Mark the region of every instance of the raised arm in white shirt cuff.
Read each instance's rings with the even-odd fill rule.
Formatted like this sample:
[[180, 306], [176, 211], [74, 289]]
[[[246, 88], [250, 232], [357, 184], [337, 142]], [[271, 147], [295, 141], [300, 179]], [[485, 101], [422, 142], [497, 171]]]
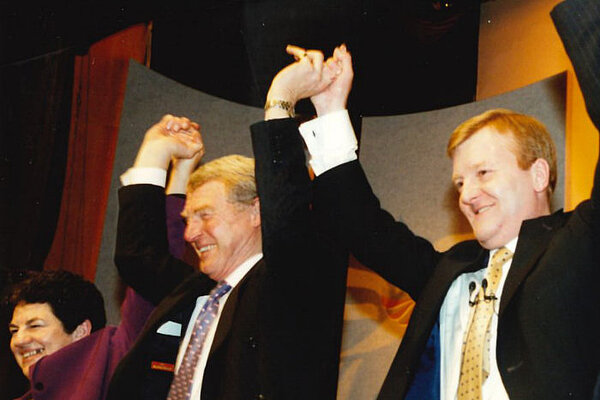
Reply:
[[136, 184], [150, 184], [163, 187], [164, 188], [166, 184], [167, 171], [161, 168], [143, 167], [132, 167], [120, 176], [121, 184], [125, 186]]
[[339, 110], [325, 115], [301, 124], [299, 130], [307, 146], [310, 156], [309, 162], [314, 172], [317, 176], [337, 166], [357, 159], [356, 151], [358, 147], [356, 138], [347, 110]]

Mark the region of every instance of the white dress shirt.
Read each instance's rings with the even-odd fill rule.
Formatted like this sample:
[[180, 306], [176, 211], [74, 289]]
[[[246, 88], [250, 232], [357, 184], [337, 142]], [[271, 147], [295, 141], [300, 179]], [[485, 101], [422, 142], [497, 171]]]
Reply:
[[356, 151], [358, 148], [357, 141], [354, 132], [347, 110], [341, 110], [309, 121], [300, 125], [299, 130], [306, 144], [310, 154], [309, 162], [312, 169], [317, 177], [324, 172], [337, 166], [357, 159]]
[[[469, 321], [470, 313], [473, 309], [469, 305], [469, 285], [473, 280], [477, 286], [474, 292], [478, 291], [485, 274], [486, 267], [478, 271], [460, 275], [452, 284], [446, 296], [439, 315], [440, 324], [441, 380], [441, 400], [455, 400], [457, 395], [463, 340]], [[300, 126], [300, 131], [310, 154], [310, 164], [316, 176], [344, 163], [356, 160], [357, 141], [347, 111], [342, 110], [308, 121]], [[482, 388], [484, 400], [508, 400], [508, 396], [502, 382], [497, 365], [496, 352], [491, 350], [490, 359], [491, 373]], [[495, 307], [499, 307], [501, 294], [512, 259], [503, 266], [503, 273], [496, 295]], [[496, 349], [498, 316], [496, 311], [491, 321], [491, 349]], [[514, 253], [518, 238], [514, 238], [506, 246]], [[493, 256], [496, 250], [492, 250], [489, 259]]]
[[[457, 390], [460, 376], [463, 340], [466, 334], [472, 313], [475, 309], [469, 305], [469, 300], [474, 297], [479, 290], [487, 268], [483, 268], [477, 271], [462, 274], [454, 280], [447, 293], [441, 308], [439, 316], [440, 326], [441, 377], [440, 400], [455, 400], [457, 396]], [[491, 372], [482, 387], [482, 398], [486, 400], [508, 400], [509, 398], [503, 385], [497, 365], [496, 352], [498, 317], [498, 310], [500, 303], [501, 295], [506, 278], [512, 262], [512, 258], [503, 265], [501, 278], [497, 290], [494, 294], [497, 298], [494, 302], [494, 314], [492, 318], [490, 330], [490, 353], [489, 357]], [[514, 253], [518, 238], [514, 238], [505, 246]], [[471, 294], [469, 288], [470, 282], [475, 282], [476, 287]], [[490, 251], [488, 266], [497, 249]]]
[[[209, 354], [214, 338], [220, 317], [227, 299], [232, 291], [246, 275], [258, 262], [263, 257], [263, 253], [257, 253], [246, 260], [226, 277], [225, 281], [231, 286], [231, 290], [221, 297], [219, 301], [219, 305], [217, 314], [209, 330], [206, 335], [199, 361], [194, 372], [194, 377], [192, 385], [192, 398], [200, 399], [203, 377]], [[167, 174], [165, 169], [159, 168], [137, 167], [135, 168], [129, 168], [125, 173], [120, 176], [121, 181], [124, 186], [136, 184], [150, 184], [158, 186], [165, 187]], [[182, 360], [193, 330], [194, 324], [199, 314], [202, 307], [208, 298], [208, 295], [204, 295], [197, 298], [195, 307], [188, 323], [185, 335], [180, 345], [175, 366], [175, 374]]]
[[[222, 296], [220, 300], [217, 314], [206, 335], [199, 361], [195, 369], [192, 387], [191, 399], [200, 399], [204, 371], [206, 367], [210, 350], [216, 331], [217, 326], [225, 304], [230, 294], [235, 287], [256, 264], [262, 257], [262, 252], [252, 256], [235, 269], [225, 280], [232, 288], [229, 292]], [[204, 295], [197, 298], [196, 305], [189, 321], [185, 335], [181, 343], [177, 357], [175, 369], [175, 374], [179, 367], [182, 361], [193, 330], [194, 325], [202, 307], [208, 298], [208, 295]]]

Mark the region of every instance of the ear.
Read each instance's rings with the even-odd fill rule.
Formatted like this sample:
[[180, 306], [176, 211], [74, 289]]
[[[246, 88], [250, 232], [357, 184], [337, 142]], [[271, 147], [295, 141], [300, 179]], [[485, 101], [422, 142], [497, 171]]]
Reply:
[[534, 190], [539, 193], [548, 190], [550, 173], [550, 168], [548, 163], [545, 159], [539, 158], [533, 162], [530, 168], [531, 175], [532, 177]]
[[90, 335], [92, 330], [92, 325], [90, 320], [86, 318], [86, 320], [76, 327], [74, 331], [71, 334], [72, 339], [73, 337], [73, 341], [76, 341]]
[[251, 206], [251, 222], [253, 227], [257, 228], [261, 226], [260, 204], [259, 197], [255, 198], [252, 205]]

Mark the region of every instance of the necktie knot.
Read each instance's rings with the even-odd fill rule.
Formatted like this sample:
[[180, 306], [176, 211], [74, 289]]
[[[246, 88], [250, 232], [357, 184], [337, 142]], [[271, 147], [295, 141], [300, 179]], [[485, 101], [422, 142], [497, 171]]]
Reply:
[[502, 247], [497, 250], [493, 256], [490, 264], [486, 272], [486, 280], [488, 281], [490, 290], [495, 292], [499, 284], [502, 274], [502, 269], [504, 265], [508, 260], [512, 258], [513, 254], [511, 250], [505, 247]]
[[217, 300], [227, 293], [231, 288], [231, 287], [228, 283], [224, 281], [220, 281], [212, 290], [209, 296], [210, 299]]
[[504, 247], [499, 248], [496, 252], [492, 258], [492, 264], [498, 264], [502, 265], [511, 258], [513, 254], [511, 250], [506, 247], [502, 246]]

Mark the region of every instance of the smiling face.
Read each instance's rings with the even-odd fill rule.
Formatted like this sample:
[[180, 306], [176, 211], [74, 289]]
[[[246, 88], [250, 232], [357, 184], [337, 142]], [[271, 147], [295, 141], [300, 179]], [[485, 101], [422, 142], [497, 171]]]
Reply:
[[212, 180], [198, 187], [188, 196], [183, 214], [187, 222], [184, 239], [192, 244], [199, 256], [201, 271], [206, 274], [212, 279], [218, 281], [224, 279], [244, 261], [251, 256], [261, 251], [260, 215], [258, 200], [251, 205], [236, 203], [230, 200], [224, 183], [216, 180]]
[[548, 186], [547, 163], [540, 158], [527, 169], [520, 168], [513, 150], [515, 145], [511, 134], [500, 134], [492, 127], [484, 127], [458, 146], [453, 155], [453, 181], [459, 193], [459, 207], [471, 225], [476, 238], [484, 248], [491, 249], [501, 247], [518, 235], [521, 225], [524, 220], [548, 214], [549, 208], [546, 192]]
[[69, 335], [65, 330], [62, 323], [54, 314], [48, 303], [20, 303], [14, 308], [12, 320], [9, 325], [11, 336], [10, 346], [17, 363], [27, 377], [29, 377], [29, 367], [43, 357], [53, 353], [62, 348], [68, 345], [76, 340], [76, 331]]

